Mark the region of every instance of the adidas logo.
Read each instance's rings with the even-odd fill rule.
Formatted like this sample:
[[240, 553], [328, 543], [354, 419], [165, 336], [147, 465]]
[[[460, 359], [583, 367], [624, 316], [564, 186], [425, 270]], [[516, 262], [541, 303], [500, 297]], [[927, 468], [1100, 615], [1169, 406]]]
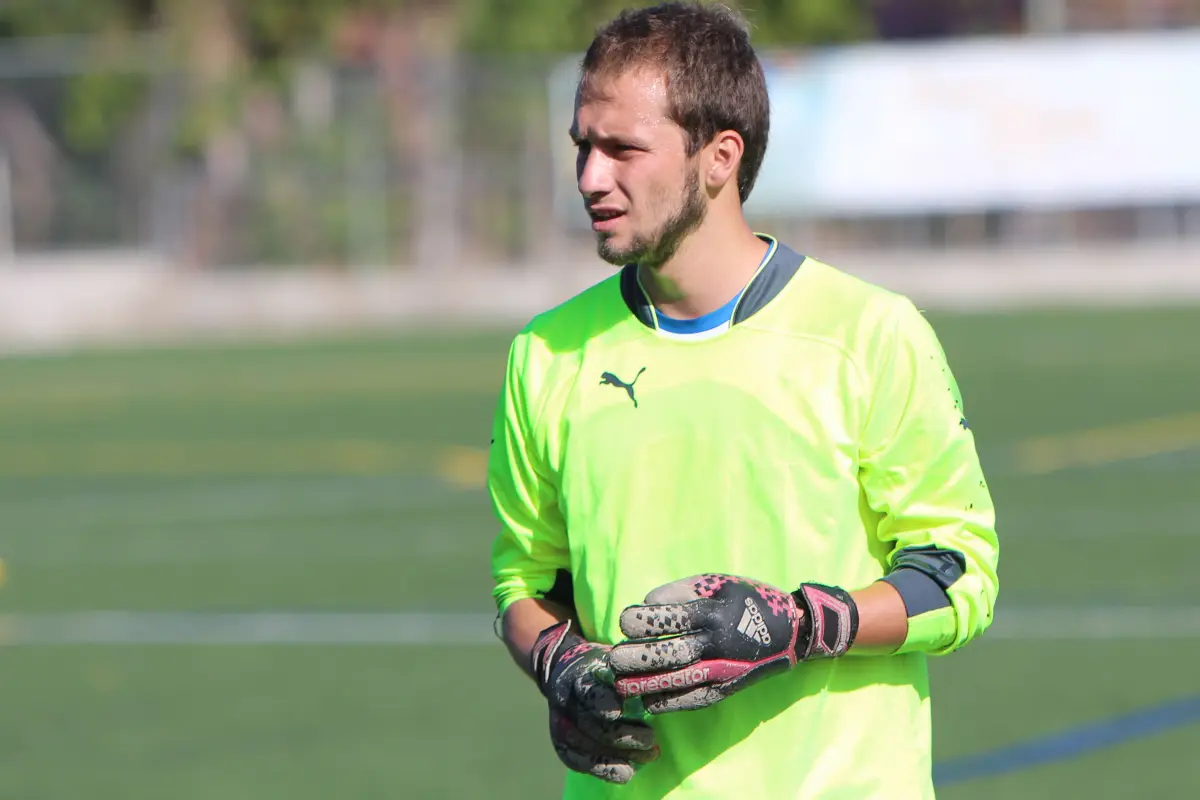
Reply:
[[758, 608], [750, 598], [745, 598], [746, 609], [737, 628], [738, 632], [752, 640], [766, 646], [770, 646], [771, 638], [767, 626]]

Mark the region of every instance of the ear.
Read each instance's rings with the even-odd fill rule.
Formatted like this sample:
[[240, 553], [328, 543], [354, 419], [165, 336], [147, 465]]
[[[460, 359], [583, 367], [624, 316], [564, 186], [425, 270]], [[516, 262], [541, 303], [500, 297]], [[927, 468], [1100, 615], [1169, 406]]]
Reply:
[[726, 130], [718, 133], [706, 148], [705, 171], [703, 178], [710, 193], [716, 194], [732, 180], [735, 186], [739, 167], [744, 148], [744, 141], [736, 131]]

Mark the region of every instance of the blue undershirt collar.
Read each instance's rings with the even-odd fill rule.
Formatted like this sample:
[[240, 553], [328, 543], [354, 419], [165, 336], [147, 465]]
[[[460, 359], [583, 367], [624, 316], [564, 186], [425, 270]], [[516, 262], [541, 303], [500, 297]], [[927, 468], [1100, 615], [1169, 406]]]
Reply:
[[[741, 291], [720, 308], [694, 319], [679, 319], [667, 316], [654, 307], [654, 313], [657, 319], [658, 328], [667, 333], [684, 335], [702, 333], [710, 331], [732, 322], [734, 312], [738, 302], [745, 290], [744, 286]], [[771, 259], [776, 249], [775, 242], [771, 240], [768, 249], [760, 263], [758, 271]]]
[[693, 319], [677, 319], [666, 315], [656, 309], [659, 328], [663, 331], [676, 334], [690, 334], [706, 332], [719, 327], [731, 321], [737, 302], [741, 295], [741, 291], [724, 305], [718, 309]]

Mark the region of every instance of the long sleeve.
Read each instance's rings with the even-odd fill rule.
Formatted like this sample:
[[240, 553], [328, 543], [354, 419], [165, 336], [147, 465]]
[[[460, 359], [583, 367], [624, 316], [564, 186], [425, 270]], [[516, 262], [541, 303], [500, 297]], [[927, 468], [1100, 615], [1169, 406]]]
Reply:
[[961, 394], [933, 328], [908, 300], [897, 299], [875, 349], [873, 386], [860, 454], [860, 481], [869, 504], [880, 517], [876, 535], [889, 546], [887, 581], [898, 588], [909, 612], [909, 633], [899, 652], [921, 651], [936, 655], [952, 652], [983, 633], [992, 622], [998, 590], [999, 543], [995, 523], [995, 511], [963, 407]]
[[543, 596], [552, 589], [560, 571], [569, 569], [569, 555], [565, 525], [558, 504], [558, 492], [539, 462], [530, 398], [531, 390], [526, 378], [527, 339], [522, 335], [516, 338], [510, 350], [504, 385], [496, 407], [488, 465], [487, 486], [501, 528], [492, 545], [491, 566], [494, 581], [493, 596], [500, 614], [518, 599]]

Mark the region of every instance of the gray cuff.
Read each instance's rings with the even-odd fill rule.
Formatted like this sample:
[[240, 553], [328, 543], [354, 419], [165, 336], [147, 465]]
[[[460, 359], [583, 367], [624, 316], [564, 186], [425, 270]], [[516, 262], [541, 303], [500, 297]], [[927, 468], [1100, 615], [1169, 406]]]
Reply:
[[903, 600], [909, 618], [950, 606], [948, 596], [940, 584], [924, 572], [911, 568], [899, 568], [882, 579], [897, 590]]

